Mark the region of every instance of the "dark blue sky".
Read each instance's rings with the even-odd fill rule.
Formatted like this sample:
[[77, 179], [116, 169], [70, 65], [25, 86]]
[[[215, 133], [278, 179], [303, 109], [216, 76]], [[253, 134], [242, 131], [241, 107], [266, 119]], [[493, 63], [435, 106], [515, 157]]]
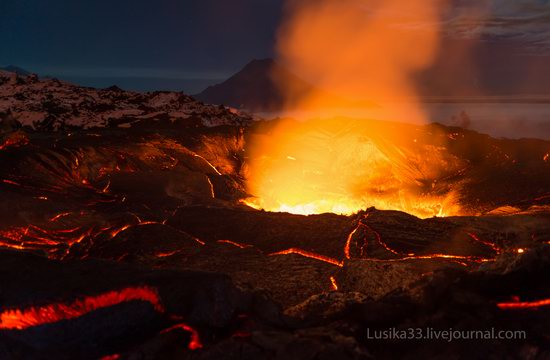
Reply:
[[252, 59], [272, 56], [273, 38], [279, 21], [282, 4], [281, 0], [165, 0], [148, 1], [140, 0], [0, 0], [0, 65], [14, 64], [42, 74], [49, 74], [67, 78], [120, 78], [219, 79], [237, 70]]

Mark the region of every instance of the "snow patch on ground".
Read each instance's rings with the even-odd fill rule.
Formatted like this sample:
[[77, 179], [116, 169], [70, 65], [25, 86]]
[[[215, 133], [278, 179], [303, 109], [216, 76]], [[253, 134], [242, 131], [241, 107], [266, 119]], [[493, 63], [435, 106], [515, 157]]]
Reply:
[[203, 104], [189, 96], [178, 92], [154, 92], [144, 93], [125, 91], [115, 87], [104, 89], [97, 89], [77, 86], [54, 79], [41, 79], [34, 75], [23, 76], [0, 70], [0, 115], [9, 114], [25, 126], [29, 126], [37, 130], [85, 129], [110, 126], [127, 127], [136, 122], [166, 120], [193, 123], [211, 127], [225, 125], [248, 126], [253, 120], [252, 116], [228, 107]]

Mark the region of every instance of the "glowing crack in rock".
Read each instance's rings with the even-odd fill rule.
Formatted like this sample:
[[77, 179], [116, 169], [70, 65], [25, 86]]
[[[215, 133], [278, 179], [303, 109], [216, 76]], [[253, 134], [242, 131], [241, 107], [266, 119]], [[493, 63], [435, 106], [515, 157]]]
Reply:
[[501, 309], [507, 310], [522, 309], [537, 309], [541, 307], [543, 307], [550, 306], [550, 297], [549, 299], [537, 300], [538, 301], [522, 302], [518, 301], [512, 302], [506, 302], [498, 303], [497, 306]]
[[82, 299], [75, 300], [71, 303], [55, 303], [23, 309], [5, 309], [0, 315], [0, 329], [5, 330], [22, 330], [31, 327], [58, 322], [62, 320], [68, 320], [77, 318], [96, 310], [103, 308], [110, 307], [121, 303], [133, 301], [142, 301], [150, 303], [156, 311], [163, 313], [165, 310], [156, 289], [151, 287], [143, 286], [141, 287], [130, 287], [119, 290], [115, 290], [93, 296], [87, 296]]
[[198, 332], [194, 329], [186, 324], [181, 323], [173, 326], [162, 331], [161, 330], [161, 334], [170, 332], [179, 329], [184, 331], [190, 333], [190, 341], [188, 345], [187, 345], [190, 350], [194, 350], [201, 349], [203, 346], [200, 340], [200, 338]]
[[334, 276], [331, 276], [330, 279], [332, 288], [334, 291], [338, 291], [338, 285], [336, 280]]
[[295, 255], [299, 255], [308, 258], [320, 261], [334, 265], [339, 267], [343, 267], [343, 262], [340, 261], [333, 258], [316, 253], [297, 248], [292, 248], [285, 250], [281, 251], [270, 254], [269, 256], [286, 255], [294, 254]]
[[217, 243], [227, 244], [240, 248], [240, 249], [244, 249], [252, 247], [251, 245], [246, 244], [242, 244], [234, 241], [228, 240], [218, 240]]
[[[7, 309], [0, 313], [0, 330], [24, 330], [32, 327], [55, 323], [64, 320], [76, 319], [93, 311], [127, 302], [136, 301], [146, 302], [152, 305], [155, 310], [160, 313], [165, 313], [165, 309], [156, 288], [145, 286], [130, 287], [119, 290], [115, 290], [100, 294], [87, 296], [69, 303], [56, 303], [40, 306], [31, 307], [24, 309]], [[202, 349], [202, 344], [198, 332], [187, 324], [179, 323], [161, 331], [162, 334], [177, 329], [181, 329], [191, 334], [190, 341], [187, 346], [190, 350]], [[115, 354], [105, 358], [109, 359], [115, 359], [119, 358], [119, 354]]]

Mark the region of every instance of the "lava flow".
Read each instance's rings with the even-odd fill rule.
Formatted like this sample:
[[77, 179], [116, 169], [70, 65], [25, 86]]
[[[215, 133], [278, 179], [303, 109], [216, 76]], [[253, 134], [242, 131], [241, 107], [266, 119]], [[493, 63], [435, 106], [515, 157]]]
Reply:
[[7, 330], [22, 330], [31, 327], [54, 323], [64, 320], [68, 320], [80, 317], [95, 310], [112, 306], [126, 302], [135, 301], [142, 301], [150, 303], [156, 311], [163, 313], [165, 310], [156, 289], [148, 286], [142, 286], [140, 287], [130, 287], [119, 290], [110, 291], [99, 295], [92, 296], [88, 296], [70, 303], [56, 303], [24, 309], [7, 309], [0, 313], [0, 329]]
[[[480, 263], [494, 260], [494, 258], [488, 258], [480, 256], [447, 254], [441, 253], [436, 253], [421, 255], [416, 254], [411, 252], [407, 253], [401, 252], [393, 248], [385, 242], [379, 232], [374, 229], [368, 224], [369, 215], [368, 213], [360, 217], [357, 224], [347, 237], [344, 247], [344, 255], [346, 259], [352, 259], [351, 248], [354, 243], [359, 250], [360, 257], [369, 259], [375, 261], [385, 261], [390, 262], [412, 260], [443, 259], [452, 261], [464, 266], [468, 266], [468, 263]], [[367, 235], [373, 233], [377, 245], [384, 249], [393, 256], [391, 258], [382, 260], [368, 257], [367, 248], [368, 244]], [[467, 234], [472, 240], [491, 248], [496, 256], [503, 251], [497, 246], [490, 242], [482, 240], [476, 235], [472, 233]], [[361, 237], [357, 236], [361, 230]]]
[[203, 346], [200, 340], [200, 338], [198, 332], [194, 329], [186, 324], [180, 323], [182, 324], [177, 324], [170, 327], [162, 331], [161, 330], [161, 334], [167, 333], [178, 329], [182, 330], [186, 332], [190, 333], [190, 341], [188, 345], [189, 350], [194, 350], [201, 349]]
[[93, 234], [91, 230], [86, 230], [80, 227], [65, 229], [59, 229], [53, 230], [45, 229], [34, 225], [30, 225], [26, 227], [14, 228], [7, 230], [0, 230], [0, 246], [3, 247], [21, 250], [41, 250], [52, 253], [61, 248], [69, 249], [74, 245], [79, 243]]
[[283, 255], [288, 255], [293, 254], [316, 260], [323, 262], [340, 267], [343, 267], [343, 262], [337, 260], [333, 258], [312, 252], [304, 250], [297, 248], [292, 248], [285, 250], [281, 251], [270, 254], [270, 256]]
[[538, 301], [522, 302], [518, 301], [512, 302], [506, 302], [498, 303], [497, 306], [501, 309], [507, 310], [522, 309], [536, 309], [547, 306], [550, 306], [550, 297], [549, 299], [537, 300]]
[[[162, 313], [166, 311], [162, 303], [159, 295], [157, 289], [149, 286], [140, 286], [138, 287], [129, 287], [100, 294], [87, 296], [69, 303], [55, 303], [23, 309], [7, 309], [0, 313], [0, 330], [24, 330], [28, 328], [54, 323], [65, 320], [75, 319], [97, 310], [128, 302], [137, 301], [146, 302], [152, 305], [155, 311]], [[178, 328], [190, 333], [190, 340], [187, 346], [190, 350], [196, 350], [202, 348], [202, 344], [198, 332], [187, 324], [179, 323], [160, 332], [165, 334]]]
[[22, 133], [16, 132], [18, 133], [15, 133], [0, 144], [0, 151], [5, 150], [11, 147], [18, 147], [26, 145], [29, 143], [28, 137]]
[[334, 276], [332, 276], [329, 278], [331, 283], [332, 288], [334, 291], [338, 291], [338, 285], [336, 280]]

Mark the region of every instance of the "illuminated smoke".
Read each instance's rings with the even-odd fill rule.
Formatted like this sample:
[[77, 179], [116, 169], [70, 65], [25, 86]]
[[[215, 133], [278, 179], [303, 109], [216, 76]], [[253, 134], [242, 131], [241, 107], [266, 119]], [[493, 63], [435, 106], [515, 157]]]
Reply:
[[[453, 194], [441, 192], [434, 196], [417, 185], [434, 182], [444, 172], [452, 167], [451, 160], [442, 158], [437, 149], [422, 148], [411, 133], [401, 134], [387, 127], [375, 129], [372, 123], [335, 118], [335, 115], [353, 115], [358, 117], [365, 108], [375, 109], [382, 118], [421, 123], [426, 120], [416, 95], [413, 78], [416, 73], [430, 66], [437, 54], [443, 1], [435, 0], [406, 2], [398, 0], [300, 0], [287, 2], [287, 16], [280, 29], [278, 43], [279, 58], [296, 73], [314, 83], [318, 89], [298, 97], [289, 84], [280, 83], [290, 108], [295, 106], [309, 116], [319, 116], [320, 120], [293, 122], [281, 122], [268, 136], [252, 140], [249, 179], [249, 192], [257, 197], [247, 201], [254, 206], [268, 210], [307, 214], [327, 212], [350, 213], [373, 206], [383, 209], [398, 209], [424, 217], [458, 214]], [[373, 136], [382, 137], [382, 141], [373, 141]]]
[[[350, 113], [350, 108], [381, 107], [387, 118], [409, 121], [424, 121], [423, 111], [416, 101], [416, 92], [412, 77], [418, 72], [430, 66], [436, 57], [439, 43], [440, 21], [442, 1], [438, 0], [409, 1], [393, 0], [292, 0], [287, 3], [287, 16], [279, 32], [278, 47], [279, 58], [296, 73], [314, 83], [321, 91], [314, 91], [299, 98], [286, 99], [289, 103], [298, 104], [299, 108], [310, 110], [322, 116], [329, 114], [343, 115]], [[282, 83], [283, 93], [295, 95], [287, 84]], [[405, 100], [410, 105], [395, 106], [392, 102]]]

